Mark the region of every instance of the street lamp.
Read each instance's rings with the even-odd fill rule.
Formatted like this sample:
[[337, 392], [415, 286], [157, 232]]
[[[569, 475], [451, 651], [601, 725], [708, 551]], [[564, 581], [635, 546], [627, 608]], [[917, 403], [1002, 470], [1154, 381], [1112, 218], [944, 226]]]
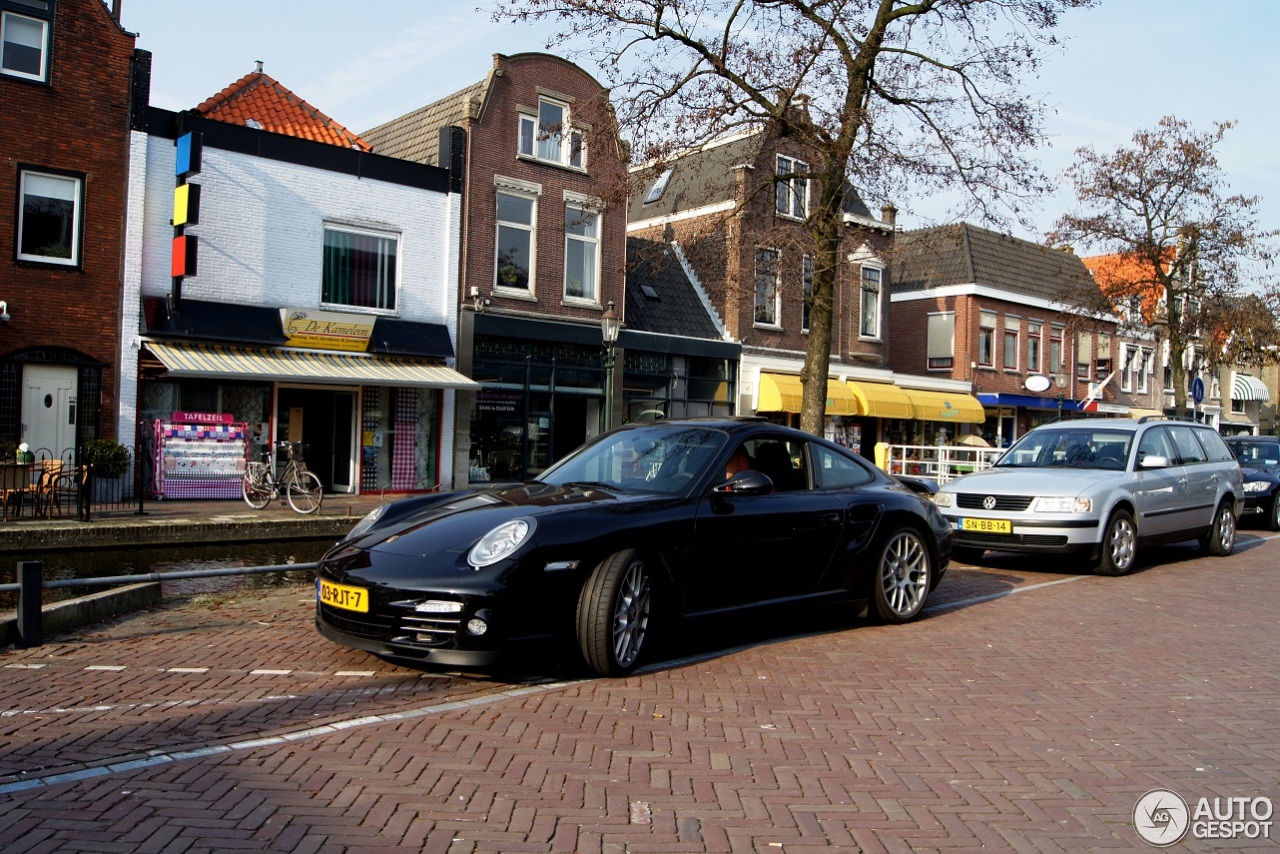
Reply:
[[613, 416], [614, 377], [615, 347], [620, 330], [621, 320], [614, 311], [615, 304], [614, 300], [609, 300], [605, 311], [601, 317], [601, 329], [604, 348], [605, 388], [605, 409], [604, 426], [605, 430], [611, 429]]

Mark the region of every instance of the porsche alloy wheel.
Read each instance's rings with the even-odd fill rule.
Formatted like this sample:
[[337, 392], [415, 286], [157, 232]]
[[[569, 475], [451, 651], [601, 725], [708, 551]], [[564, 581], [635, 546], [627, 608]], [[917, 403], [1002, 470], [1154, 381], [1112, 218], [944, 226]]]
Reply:
[[878, 563], [875, 591], [875, 602], [878, 615], [884, 621], [890, 623], [903, 623], [917, 616], [924, 606], [931, 580], [931, 557], [928, 548], [918, 533], [910, 528], [896, 533], [883, 548]]
[[637, 551], [628, 549], [614, 554], [598, 565], [580, 593], [577, 612], [577, 630], [580, 647], [588, 665], [601, 676], [623, 676], [635, 667], [648, 636], [651, 614], [652, 577], [644, 560]]

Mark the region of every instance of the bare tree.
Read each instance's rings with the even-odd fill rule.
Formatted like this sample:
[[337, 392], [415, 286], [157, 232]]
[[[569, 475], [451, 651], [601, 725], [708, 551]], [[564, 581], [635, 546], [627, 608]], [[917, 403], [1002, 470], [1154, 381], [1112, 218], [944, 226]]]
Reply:
[[509, 0], [493, 11], [499, 20], [560, 20], [565, 28], [549, 47], [566, 47], [568, 55], [594, 58], [612, 89], [620, 127], [640, 162], [658, 162], [736, 131], [767, 126], [808, 146], [816, 155], [808, 173], [786, 176], [810, 181], [813, 189], [804, 224], [815, 257], [800, 426], [821, 433], [832, 338], [833, 293], [843, 234], [842, 206], [849, 181], [865, 196], [883, 201], [901, 199], [909, 189], [926, 195], [962, 189], [965, 211], [999, 219], [1003, 210], [1020, 216], [1019, 203], [1044, 189], [1043, 176], [1022, 154], [1041, 140], [1042, 107], [1020, 90], [1040, 64], [1042, 50], [1056, 43], [1051, 32], [1062, 9], [1093, 5], [1091, 0], [611, 0]]
[[[1225, 121], [1202, 133], [1176, 117], [1164, 117], [1154, 129], [1135, 132], [1132, 144], [1105, 155], [1088, 146], [1077, 150], [1077, 161], [1066, 173], [1074, 185], [1080, 210], [1062, 216], [1047, 239], [1052, 243], [1082, 243], [1122, 258], [1105, 281], [1099, 281], [1103, 293], [1076, 300], [1081, 313], [1097, 314], [1119, 307], [1133, 307], [1128, 316], [1136, 324], [1154, 326], [1168, 343], [1176, 409], [1185, 409], [1187, 388], [1186, 360], [1197, 339], [1209, 342], [1201, 351], [1209, 363], [1268, 354], [1266, 329], [1276, 324], [1264, 298], [1242, 300], [1248, 287], [1269, 292], [1269, 283], [1260, 279], [1245, 280], [1273, 261], [1275, 232], [1258, 227], [1258, 197], [1230, 194], [1215, 150], [1233, 124]], [[1234, 327], [1251, 331], [1233, 337], [1228, 333]]]

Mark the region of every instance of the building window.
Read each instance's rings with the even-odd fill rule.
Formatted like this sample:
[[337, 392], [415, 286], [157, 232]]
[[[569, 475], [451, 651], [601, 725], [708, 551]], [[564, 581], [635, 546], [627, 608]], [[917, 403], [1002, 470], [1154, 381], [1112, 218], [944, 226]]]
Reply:
[[530, 294], [533, 277], [535, 217], [536, 199], [530, 196], [519, 195], [498, 191], [497, 196], [497, 239], [495, 288], [521, 291]]
[[1021, 318], [1017, 316], [1006, 316], [1003, 338], [1003, 369], [1013, 371], [1018, 370], [1019, 344]]
[[367, 231], [326, 226], [324, 233], [324, 249], [321, 302], [328, 304], [394, 311], [396, 306], [398, 240], [396, 236]]
[[997, 317], [995, 312], [987, 311], [980, 311], [979, 318], [978, 356], [977, 362], [980, 367], [994, 367], [995, 362], [994, 355], [994, 340]]
[[812, 255], [803, 255], [802, 260], [802, 332], [808, 332], [810, 327], [810, 313], [812, 302], [812, 292], [814, 268], [814, 260]]
[[579, 204], [568, 203], [565, 210], [565, 274], [564, 291], [566, 298], [587, 300], [598, 305], [599, 299], [597, 288], [599, 261], [599, 247], [600, 215]]
[[778, 250], [761, 248], [756, 250], [754, 310], [754, 322], [759, 325], [779, 326], [779, 301]]
[[1027, 371], [1033, 373], [1040, 373], [1042, 369], [1041, 359], [1042, 337], [1042, 323], [1037, 321], [1028, 321], [1027, 351]]
[[79, 251], [83, 184], [79, 178], [23, 170], [20, 177], [21, 204], [18, 221], [18, 260], [75, 266], [79, 264]]
[[1049, 355], [1049, 361], [1048, 372], [1053, 373], [1061, 373], [1063, 364], [1063, 343], [1065, 328], [1059, 325], [1051, 325], [1050, 330]]
[[1087, 381], [1091, 378], [1092, 368], [1092, 333], [1082, 332], [1077, 334], [1076, 375], [1078, 379]]
[[49, 0], [13, 0], [12, 5], [19, 5], [37, 14], [43, 12], [45, 19], [8, 11], [0, 12], [0, 72], [11, 76], [40, 81], [48, 80], [49, 30]]
[[861, 271], [860, 335], [865, 338], [878, 338], [880, 333], [881, 269], [862, 266]]
[[1111, 373], [1112, 369], [1111, 335], [1099, 332], [1096, 357], [1096, 379], [1104, 379]]
[[929, 314], [927, 318], [927, 370], [950, 370], [954, 364], [954, 343], [955, 315], [953, 311], [948, 313]]
[[519, 140], [519, 155], [542, 161], [579, 169], [585, 168], [585, 147], [583, 133], [570, 127], [568, 105], [541, 97], [536, 117], [526, 114], [520, 115]]
[[1140, 368], [1138, 351], [1127, 344], [1120, 344], [1120, 357], [1122, 369], [1121, 376], [1121, 390], [1125, 392], [1132, 392], [1135, 386], [1136, 375]]
[[673, 173], [675, 167], [668, 167], [660, 173], [651, 186], [644, 200], [644, 204], [649, 204], [658, 201], [663, 195]]
[[808, 172], [809, 168], [807, 163], [778, 154], [777, 161], [776, 209], [780, 215], [800, 220], [807, 216], [807, 180], [796, 176]]
[[1149, 389], [1149, 376], [1152, 372], [1153, 364], [1153, 350], [1150, 348], [1142, 348], [1140, 363], [1137, 374], [1137, 391], [1140, 393], [1147, 393]]

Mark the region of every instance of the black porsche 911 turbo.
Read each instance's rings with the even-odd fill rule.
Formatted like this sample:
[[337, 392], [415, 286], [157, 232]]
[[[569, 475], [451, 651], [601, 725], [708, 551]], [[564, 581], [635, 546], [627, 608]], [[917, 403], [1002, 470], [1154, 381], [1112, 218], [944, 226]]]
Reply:
[[929, 499], [905, 487], [848, 449], [800, 431], [745, 417], [636, 423], [599, 435], [530, 482], [406, 498], [375, 509], [319, 561], [316, 626], [323, 635], [339, 643], [397, 660], [458, 666], [490, 666], [503, 654], [555, 637], [575, 639], [588, 665], [602, 676], [630, 673], [659, 630], [673, 621], [784, 603], [852, 600], [891, 624], [918, 616], [949, 562], [951, 530]]

